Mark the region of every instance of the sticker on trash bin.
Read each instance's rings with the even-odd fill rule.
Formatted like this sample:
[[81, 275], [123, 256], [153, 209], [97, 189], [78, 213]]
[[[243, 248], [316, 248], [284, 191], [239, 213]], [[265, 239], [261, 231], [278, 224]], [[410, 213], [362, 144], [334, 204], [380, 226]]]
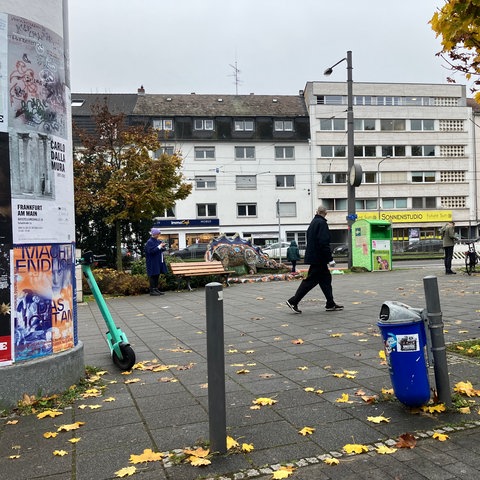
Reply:
[[397, 352], [414, 352], [420, 350], [419, 341], [419, 334], [408, 334], [406, 335], [397, 335]]

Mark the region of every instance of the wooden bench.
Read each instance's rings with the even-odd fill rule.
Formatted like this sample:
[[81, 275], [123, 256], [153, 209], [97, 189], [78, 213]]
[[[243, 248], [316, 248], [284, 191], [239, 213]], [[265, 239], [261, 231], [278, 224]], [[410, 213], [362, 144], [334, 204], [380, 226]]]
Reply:
[[178, 288], [180, 284], [180, 279], [186, 280], [188, 289], [191, 291], [193, 290], [190, 284], [191, 277], [202, 276], [207, 276], [211, 275], [222, 276], [227, 287], [229, 286], [228, 279], [228, 275], [236, 272], [232, 270], [226, 270], [220, 261], [208, 261], [204, 262], [180, 262], [170, 263], [172, 274], [178, 278]]

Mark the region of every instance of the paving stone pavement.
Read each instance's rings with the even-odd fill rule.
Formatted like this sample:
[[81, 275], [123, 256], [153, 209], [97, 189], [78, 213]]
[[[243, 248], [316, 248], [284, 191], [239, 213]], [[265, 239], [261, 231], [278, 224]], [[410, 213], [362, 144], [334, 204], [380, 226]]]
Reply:
[[[291, 461], [296, 470], [289, 478], [306, 480], [339, 479], [441, 479], [476, 478], [480, 471], [480, 420], [478, 401], [469, 414], [413, 412], [393, 398], [381, 396], [382, 388], [392, 388], [388, 371], [378, 355], [383, 348], [377, 322], [382, 302], [393, 299], [421, 309], [425, 306], [423, 279], [429, 275], [437, 278], [447, 343], [480, 336], [480, 276], [443, 275], [439, 264], [422, 268], [400, 267], [392, 271], [333, 275], [335, 300], [346, 307], [344, 311], [326, 313], [320, 288], [312, 291], [301, 304], [302, 315], [294, 314], [285, 303], [298, 286], [299, 280], [235, 284], [223, 290], [225, 349], [226, 421], [228, 435], [242, 443], [254, 444], [253, 452], [214, 456], [209, 466], [199, 468], [166, 460], [140, 464], [132, 478], [170, 480], [271, 478], [278, 467]], [[17, 425], [0, 418], [0, 478], [7, 480], [104, 480], [116, 478], [115, 472], [130, 465], [130, 456], [151, 449], [156, 452], [180, 452], [182, 448], [203, 445], [210, 438], [207, 377], [205, 289], [168, 293], [160, 297], [142, 296], [108, 299], [108, 305], [115, 320], [126, 334], [140, 362], [169, 366], [163, 371], [133, 369], [132, 375], [124, 375], [112, 364], [104, 338], [105, 324], [95, 303], [79, 304], [79, 337], [85, 344], [85, 364], [109, 371], [102, 377], [106, 387], [102, 397], [77, 401], [59, 417], [39, 420], [34, 416], [19, 417]], [[458, 381], [471, 381], [475, 388], [480, 388], [479, 364], [451, 354], [447, 355], [451, 391]], [[416, 433], [418, 446], [382, 456], [374, 450], [380, 445], [392, 446], [406, 432]], [[57, 430], [59, 425], [84, 421], [80, 429], [45, 440], [43, 433]], [[370, 451], [359, 455], [346, 455], [342, 446], [353, 443], [367, 445]], [[253, 401], [261, 396], [274, 399], [277, 403], [252, 411]], [[368, 405], [358, 394], [360, 390], [366, 395], [380, 395], [380, 401]], [[386, 416], [390, 422], [372, 423], [366, 419], [371, 416]], [[444, 432], [450, 437], [443, 443], [433, 437], [433, 432]], [[307, 425], [315, 429], [311, 435], [302, 436], [297, 432]], [[336, 456], [340, 462], [335, 466], [326, 465], [323, 459]], [[431, 387], [435, 387], [434, 370], [429, 368]], [[63, 457], [52, 455], [56, 449], [69, 452]], [[349, 403], [336, 402], [345, 394], [349, 394]], [[67, 438], [80, 437], [78, 443], [68, 443]], [[344, 371], [354, 372], [339, 378]]]

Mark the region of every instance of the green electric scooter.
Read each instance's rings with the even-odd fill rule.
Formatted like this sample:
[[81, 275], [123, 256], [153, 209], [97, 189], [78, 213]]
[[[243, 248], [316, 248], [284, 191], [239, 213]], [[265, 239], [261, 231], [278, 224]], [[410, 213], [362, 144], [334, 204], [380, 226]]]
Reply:
[[125, 334], [121, 329], [117, 327], [112, 317], [105, 301], [92, 272], [91, 266], [95, 263], [105, 261], [105, 255], [95, 255], [91, 252], [84, 252], [83, 257], [76, 261], [82, 266], [82, 271], [85, 276], [108, 329], [106, 336], [107, 343], [110, 349], [114, 364], [122, 370], [130, 370], [135, 363], [135, 354], [129, 343]]

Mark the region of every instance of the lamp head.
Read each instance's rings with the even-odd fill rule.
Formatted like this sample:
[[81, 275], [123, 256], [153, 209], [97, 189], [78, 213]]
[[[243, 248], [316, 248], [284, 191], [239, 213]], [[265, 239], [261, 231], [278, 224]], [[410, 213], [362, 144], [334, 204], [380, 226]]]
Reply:
[[324, 75], [326, 76], [330, 76], [332, 74], [333, 70], [331, 67], [329, 68], [324, 71]]

